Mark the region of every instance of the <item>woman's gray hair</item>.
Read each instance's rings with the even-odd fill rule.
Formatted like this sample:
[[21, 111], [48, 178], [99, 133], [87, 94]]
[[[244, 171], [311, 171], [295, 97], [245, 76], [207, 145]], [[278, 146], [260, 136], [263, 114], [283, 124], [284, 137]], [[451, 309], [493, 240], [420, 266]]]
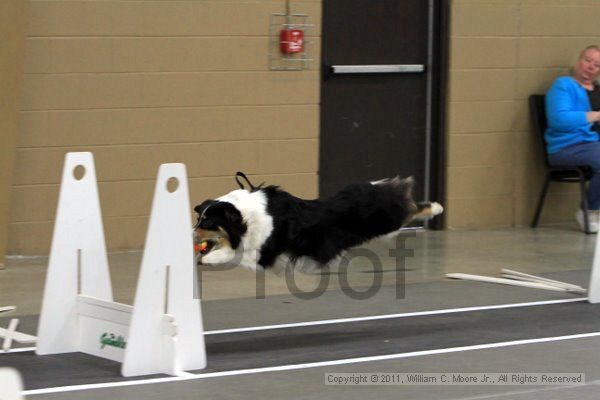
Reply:
[[588, 46], [582, 50], [579, 56], [579, 59], [581, 59], [587, 51], [592, 50], [592, 49], [598, 52], [600, 52], [600, 47], [597, 45], [590, 45]]

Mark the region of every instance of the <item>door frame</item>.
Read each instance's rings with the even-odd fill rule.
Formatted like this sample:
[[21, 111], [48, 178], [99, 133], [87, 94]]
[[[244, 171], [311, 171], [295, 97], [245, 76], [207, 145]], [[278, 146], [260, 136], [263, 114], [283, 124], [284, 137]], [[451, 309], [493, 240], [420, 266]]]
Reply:
[[[428, 54], [427, 67], [432, 69], [428, 74], [427, 91], [427, 99], [430, 104], [427, 108], [428, 117], [426, 119], [426, 143], [425, 178], [428, 182], [424, 192], [427, 200], [444, 201], [446, 184], [445, 180], [446, 150], [446, 134], [447, 86], [449, 66], [449, 34], [450, 0], [429, 0], [429, 24], [431, 29], [428, 29]], [[441, 229], [444, 225], [444, 219], [439, 217], [428, 223], [428, 228]], [[321, 62], [321, 78], [320, 85], [322, 86], [328, 77], [329, 69]], [[320, 132], [323, 132], [323, 122], [322, 107], [320, 107]], [[321, 60], [323, 60], [324, 49], [321, 45]], [[319, 167], [319, 188], [320, 184], [320, 165]], [[323, 24], [327, 22], [323, 20]]]
[[[433, 33], [432, 50], [432, 57], [439, 61], [433, 64], [432, 79], [433, 89], [431, 93], [430, 145], [429, 150], [430, 156], [429, 165], [430, 171], [429, 198], [444, 203], [446, 193], [446, 168], [447, 140], [446, 129], [448, 98], [449, 56], [450, 36], [450, 0], [431, 0], [434, 5], [432, 28]], [[446, 213], [430, 221], [429, 228], [440, 229], [444, 227]]]

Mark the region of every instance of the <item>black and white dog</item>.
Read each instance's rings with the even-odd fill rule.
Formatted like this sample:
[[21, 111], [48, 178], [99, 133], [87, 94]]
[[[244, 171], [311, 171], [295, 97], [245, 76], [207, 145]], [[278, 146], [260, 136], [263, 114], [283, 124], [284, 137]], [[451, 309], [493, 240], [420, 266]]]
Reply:
[[198, 220], [194, 228], [195, 243], [199, 244], [198, 263], [211, 265], [232, 263], [252, 270], [269, 268], [281, 264], [310, 262], [320, 267], [329, 264], [347, 250], [378, 237], [394, 233], [414, 219], [428, 219], [443, 212], [443, 207], [437, 203], [416, 203], [412, 198], [413, 178], [391, 178], [369, 183], [350, 185], [328, 199], [304, 200], [296, 197], [276, 186], [264, 186], [254, 187], [241, 172], [236, 177], [243, 176], [251, 187], [248, 191], [237, 179], [241, 188], [214, 200], [207, 200], [193, 209], [198, 213]]

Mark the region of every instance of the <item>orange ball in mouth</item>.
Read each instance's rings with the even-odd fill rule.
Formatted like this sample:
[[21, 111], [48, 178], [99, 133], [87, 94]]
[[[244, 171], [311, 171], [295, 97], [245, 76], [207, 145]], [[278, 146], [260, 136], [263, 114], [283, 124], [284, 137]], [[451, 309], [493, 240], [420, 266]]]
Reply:
[[197, 253], [204, 254], [208, 253], [214, 246], [216, 244], [212, 241], [206, 240], [204, 240], [199, 243], [194, 243], [194, 251]]
[[206, 241], [204, 241], [198, 244], [194, 244], [194, 250], [195, 252], [204, 253], [208, 248], [208, 242]]

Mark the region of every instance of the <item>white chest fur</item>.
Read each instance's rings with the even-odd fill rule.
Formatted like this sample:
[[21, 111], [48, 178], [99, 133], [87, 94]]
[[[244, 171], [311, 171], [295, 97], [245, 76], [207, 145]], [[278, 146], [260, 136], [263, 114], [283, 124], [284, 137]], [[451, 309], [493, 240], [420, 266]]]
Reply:
[[215, 263], [234, 263], [245, 268], [256, 270], [258, 267], [257, 263], [260, 256], [260, 250], [273, 231], [273, 219], [267, 212], [267, 199], [265, 195], [262, 191], [250, 192], [246, 190], [240, 189], [231, 192], [217, 199], [219, 201], [227, 202], [233, 204], [240, 212], [248, 230], [243, 236], [239, 248], [234, 251], [231, 248], [226, 251], [220, 249], [212, 252], [203, 258], [203, 262], [210, 264]]

